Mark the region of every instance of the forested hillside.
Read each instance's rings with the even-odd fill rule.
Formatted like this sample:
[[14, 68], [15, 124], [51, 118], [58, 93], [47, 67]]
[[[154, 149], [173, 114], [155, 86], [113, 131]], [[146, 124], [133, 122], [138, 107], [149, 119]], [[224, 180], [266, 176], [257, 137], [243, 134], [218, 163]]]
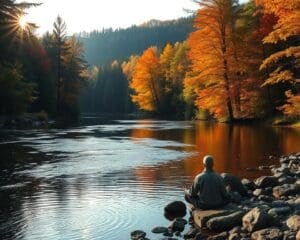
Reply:
[[177, 20], [167, 21], [163, 21], [151, 20], [141, 25], [137, 26], [135, 25], [126, 29], [119, 29], [115, 30], [111, 29], [105, 29], [101, 31], [94, 31], [90, 33], [80, 33], [78, 38], [85, 45], [85, 55], [86, 59], [90, 65], [102, 65], [109, 64], [116, 60], [120, 61], [128, 59], [131, 55], [140, 54], [147, 48], [154, 45], [162, 48], [167, 42], [172, 43], [184, 41], [193, 30], [193, 17], [181, 18]]

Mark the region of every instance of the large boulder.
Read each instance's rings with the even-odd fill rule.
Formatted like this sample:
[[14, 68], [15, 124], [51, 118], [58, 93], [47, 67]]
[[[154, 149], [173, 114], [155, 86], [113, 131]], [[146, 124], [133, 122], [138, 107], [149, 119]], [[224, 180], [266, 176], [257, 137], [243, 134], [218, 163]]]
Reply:
[[242, 196], [248, 196], [248, 192], [244, 185], [242, 183], [240, 179], [239, 178], [228, 173], [222, 173], [221, 175], [224, 180], [226, 186], [228, 186], [232, 192], [237, 192]]
[[289, 219], [288, 217], [287, 224], [287, 225], [291, 230], [295, 231], [299, 231], [300, 229], [300, 216], [298, 215], [295, 215], [291, 216]]
[[264, 188], [277, 186], [279, 183], [278, 184], [278, 179], [276, 177], [272, 176], [262, 176], [255, 180], [255, 183], [258, 188]]
[[294, 184], [283, 184], [285, 185], [278, 186], [273, 188], [273, 195], [274, 197], [279, 198], [283, 196], [288, 196], [293, 195], [300, 194], [300, 185]]
[[171, 221], [175, 219], [176, 218], [183, 218], [186, 214], [186, 206], [183, 202], [179, 201], [174, 201], [167, 205], [164, 209], [164, 215], [167, 219]]
[[273, 228], [269, 228], [265, 229], [253, 232], [251, 236], [251, 239], [254, 240], [282, 240], [283, 238], [283, 233], [279, 230], [281, 229]]
[[221, 232], [229, 230], [237, 226], [243, 225], [242, 224], [242, 219], [245, 214], [245, 211], [237, 211], [239, 212], [235, 212], [226, 216], [215, 217], [210, 219], [207, 223], [207, 227], [214, 232]]
[[244, 216], [242, 220], [243, 222], [243, 226], [247, 231], [252, 232], [262, 229], [272, 226], [275, 222], [275, 220], [272, 216], [267, 213], [265, 209], [259, 207], [255, 207], [257, 208], [254, 208]]
[[196, 210], [192, 212], [195, 225], [196, 226], [199, 228], [203, 228], [208, 226], [206, 225], [209, 220], [215, 217], [219, 217], [228, 215], [232, 213], [233, 213], [233, 211], [227, 210], [223, 210], [219, 209], [221, 210]]

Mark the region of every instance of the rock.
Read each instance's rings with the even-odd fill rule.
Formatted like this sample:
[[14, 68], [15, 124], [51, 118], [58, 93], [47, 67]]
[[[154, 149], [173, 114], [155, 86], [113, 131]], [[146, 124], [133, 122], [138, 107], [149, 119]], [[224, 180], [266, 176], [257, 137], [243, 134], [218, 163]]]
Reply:
[[285, 165], [280, 166], [282, 167], [276, 168], [275, 168], [271, 170], [273, 174], [282, 173], [286, 175], [294, 175], [291, 171], [289, 167]]
[[259, 166], [259, 168], [258, 168], [260, 171], [265, 170], [269, 170], [270, 168], [270, 166]]
[[286, 202], [281, 200], [276, 200], [269, 204], [271, 207], [272, 208], [277, 208], [286, 207], [290, 205]]
[[253, 209], [244, 216], [242, 220], [243, 222], [243, 226], [247, 231], [252, 232], [265, 228], [269, 227], [273, 225], [275, 221], [275, 219], [266, 212], [266, 210], [262, 208], [257, 207]]
[[202, 233], [198, 233], [194, 239], [192, 240], [205, 240], [209, 237], [208, 236]]
[[298, 215], [295, 215], [291, 216], [289, 219], [288, 217], [287, 224], [287, 225], [289, 228], [290, 229], [294, 231], [299, 231], [300, 229], [300, 216]]
[[283, 184], [285, 185], [278, 186], [273, 188], [273, 196], [277, 198], [281, 198], [282, 196], [286, 196], [300, 194], [300, 186], [295, 184]]
[[176, 218], [181, 218], [185, 216], [186, 214], [186, 206], [183, 202], [179, 201], [174, 201], [167, 205], [164, 209], [164, 215], [167, 219], [171, 221], [175, 219]]
[[248, 179], [242, 179], [241, 182], [248, 190], [254, 190], [255, 189], [255, 185], [253, 181], [251, 181]]
[[240, 203], [242, 200], [242, 196], [237, 192], [231, 192], [229, 193], [231, 200], [231, 202], [238, 204], [240, 204]]
[[261, 177], [257, 179], [256, 179], [255, 183], [258, 188], [260, 188], [273, 187], [278, 185], [278, 179], [276, 177], [272, 176], [263, 176]]
[[234, 213], [233, 213], [226, 216], [215, 217], [210, 219], [207, 223], [207, 227], [211, 230], [215, 232], [220, 232], [232, 229], [232, 228], [237, 226], [242, 225], [242, 219], [245, 213], [244, 211], [239, 211]]
[[284, 231], [284, 235], [283, 239], [286, 240], [296, 240], [296, 236], [297, 232], [291, 231]]
[[172, 222], [171, 223], [168, 228], [169, 232], [178, 232], [176, 231], [182, 232], [184, 230], [185, 226], [187, 223], [187, 221], [183, 219], [179, 218], [177, 218]]
[[289, 214], [291, 212], [291, 208], [289, 207], [281, 207], [279, 208], [273, 208], [268, 211], [268, 214], [273, 216], [276, 217], [276, 216]]
[[237, 233], [232, 233], [234, 234], [230, 234], [228, 240], [240, 240], [241, 238], [239, 234]]
[[254, 240], [279, 240], [283, 239], [283, 233], [279, 230], [281, 229], [273, 228], [269, 228], [265, 229], [253, 232], [251, 236], [251, 239]]
[[231, 191], [233, 192], [237, 192], [242, 196], [248, 196], [248, 194], [247, 190], [243, 184], [242, 184], [240, 179], [239, 178], [228, 173], [222, 173], [221, 175], [223, 178], [226, 186], [229, 186]]
[[296, 179], [290, 176], [284, 176], [286, 177], [282, 177], [278, 179], [280, 185], [285, 184], [291, 184], [295, 183]]
[[230, 214], [234, 212], [233, 211], [227, 210], [196, 210], [192, 212], [194, 220], [195, 226], [197, 226], [199, 228], [204, 228], [208, 226], [206, 224], [211, 218], [225, 216]]
[[209, 237], [208, 240], [226, 240], [228, 236], [228, 233], [227, 232], [224, 232], [220, 233], [220, 234]]
[[255, 192], [254, 190], [252, 194], [257, 197], [261, 195], [266, 195], [267, 193], [267, 191], [263, 189], [259, 189], [261, 188], [255, 190]]
[[136, 230], [136, 231], [131, 232], [131, 239], [134, 240], [140, 240], [145, 238], [146, 234], [145, 232], [140, 230]]
[[153, 233], [158, 234], [162, 234], [168, 232], [168, 228], [164, 227], [155, 227], [150, 231]]
[[258, 198], [258, 200], [264, 201], [267, 202], [271, 202], [275, 199], [273, 197], [264, 195], [260, 195]]
[[200, 232], [195, 228], [190, 229], [187, 233], [184, 234], [184, 239], [189, 239], [197, 237], [195, 236]]

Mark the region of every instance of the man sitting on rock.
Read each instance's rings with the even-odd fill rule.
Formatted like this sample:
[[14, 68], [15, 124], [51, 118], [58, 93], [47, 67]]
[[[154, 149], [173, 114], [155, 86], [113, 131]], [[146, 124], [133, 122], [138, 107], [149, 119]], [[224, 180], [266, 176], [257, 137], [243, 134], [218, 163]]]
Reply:
[[218, 174], [213, 171], [213, 157], [208, 155], [203, 158], [203, 163], [205, 168], [203, 172], [195, 177], [194, 182], [189, 190], [185, 188], [185, 198], [187, 202], [191, 203], [194, 207], [199, 208], [205, 210], [219, 208], [228, 204], [230, 200], [230, 197], [226, 190], [223, 178]]

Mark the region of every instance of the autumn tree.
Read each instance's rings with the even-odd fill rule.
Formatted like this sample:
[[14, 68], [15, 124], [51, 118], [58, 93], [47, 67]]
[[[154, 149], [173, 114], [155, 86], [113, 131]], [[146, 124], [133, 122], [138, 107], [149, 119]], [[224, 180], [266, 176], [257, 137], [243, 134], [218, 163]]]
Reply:
[[160, 112], [162, 105], [162, 99], [163, 93], [162, 95], [163, 90], [161, 87], [160, 79], [161, 81], [159, 59], [157, 55], [157, 50], [154, 46], [144, 51], [141, 57], [138, 58], [130, 87], [136, 92], [132, 96], [132, 101], [138, 105], [142, 110], [153, 112]]
[[283, 84], [288, 84], [290, 89], [286, 93], [287, 99], [287, 103], [278, 108], [291, 117], [293, 111], [295, 116], [299, 116], [299, 95], [300, 61], [300, 2], [292, 0], [280, 0], [276, 1], [264, 0], [256, 0], [257, 4], [262, 6], [265, 13], [269, 14], [273, 14], [278, 17], [278, 21], [271, 32], [262, 40], [266, 44], [271, 44], [279, 46], [280, 49], [265, 59], [261, 66], [261, 70], [267, 69], [271, 72], [263, 85], [264, 86]]
[[197, 30], [189, 36], [188, 43], [190, 49], [189, 56], [192, 62], [192, 71], [195, 73], [185, 80], [185, 88], [192, 87], [197, 95], [196, 105], [200, 108], [208, 109], [212, 113], [217, 116], [222, 116], [227, 115], [229, 121], [234, 120], [234, 115], [232, 89], [233, 85], [232, 74], [232, 69], [234, 65], [233, 36], [233, 30], [232, 26], [236, 18], [236, 13], [237, 1], [227, 0], [203, 0], [198, 2], [201, 7], [197, 14], [194, 25]]

